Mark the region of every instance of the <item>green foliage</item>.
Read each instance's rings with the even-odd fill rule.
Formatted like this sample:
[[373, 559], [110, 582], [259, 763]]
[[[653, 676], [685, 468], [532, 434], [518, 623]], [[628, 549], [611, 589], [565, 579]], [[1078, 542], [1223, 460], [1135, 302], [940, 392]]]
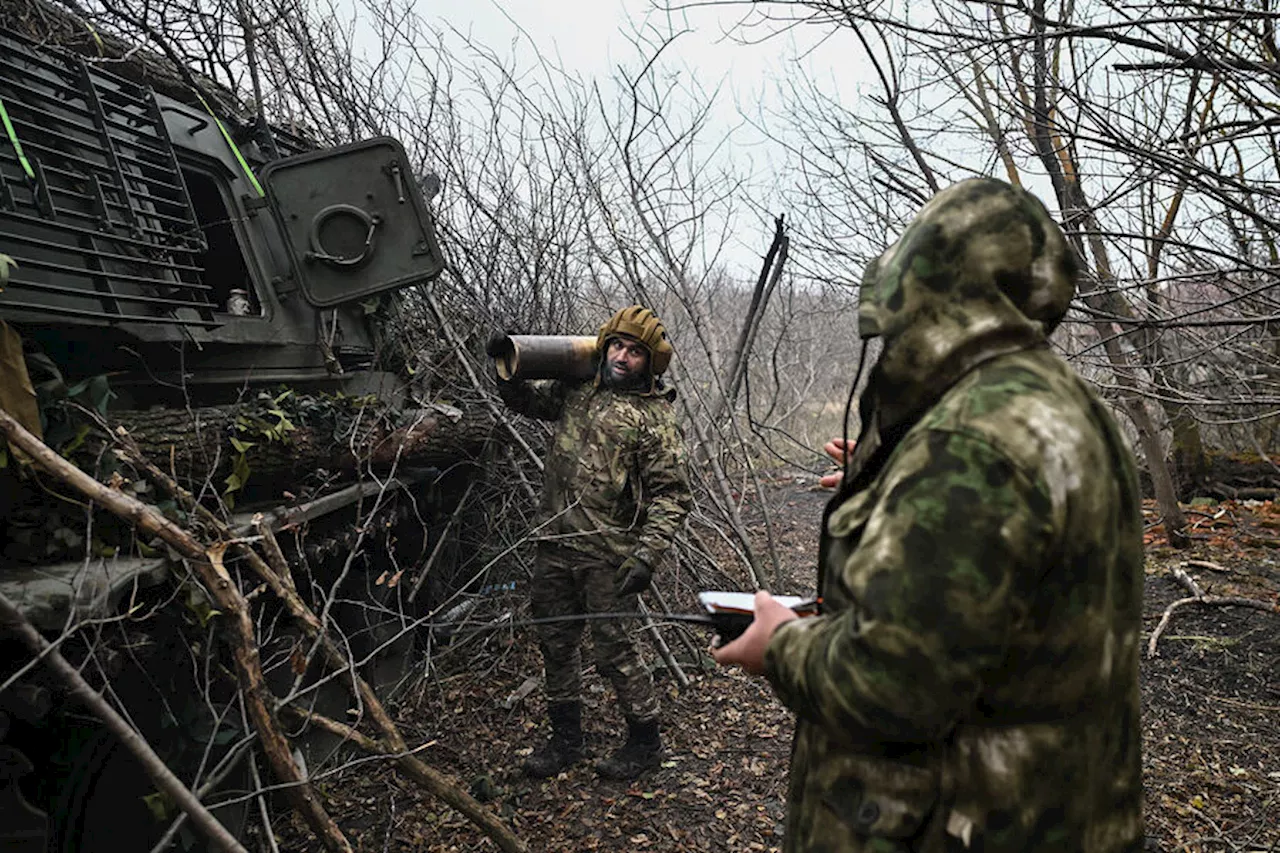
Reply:
[[28, 354], [26, 360], [36, 393], [45, 443], [67, 457], [79, 449], [93, 429], [68, 403], [75, 403], [95, 412], [100, 416], [105, 416], [110, 402], [115, 396], [105, 374], [91, 377], [69, 384], [56, 364], [43, 353]]
[[186, 608], [198, 621], [201, 628], [206, 628], [210, 620], [222, 613], [211, 605], [212, 604], [202, 588], [192, 581], [188, 581], [184, 585], [185, 594], [183, 602]]
[[248, 484], [253, 471], [255, 457], [270, 446], [288, 446], [294, 439], [293, 434], [303, 426], [342, 445], [355, 434], [378, 428], [395, 428], [394, 419], [386, 407], [381, 405], [375, 395], [350, 396], [340, 393], [301, 393], [282, 387], [274, 392], [263, 391], [241, 404], [236, 413], [229, 435], [231, 470], [224, 480], [223, 500], [232, 507], [236, 497]]
[[154, 819], [158, 823], [167, 823], [174, 812], [174, 807], [170, 799], [164, 792], [158, 791], [141, 798]]
[[234, 454], [232, 458], [232, 471], [224, 480], [223, 498], [229, 507], [234, 506], [235, 493], [244, 488], [252, 471], [249, 460], [249, 451], [263, 441], [270, 443], [289, 444], [289, 434], [297, 429], [292, 416], [284, 408], [295, 394], [291, 389], [286, 389], [274, 396], [262, 391], [258, 396], [254, 405], [237, 414], [234, 425], [234, 432], [230, 439]]
[[[133, 526], [109, 513], [92, 510], [78, 495], [61, 490], [56, 482], [39, 477], [10, 480], [0, 487], [9, 489], [9, 507], [0, 523], [0, 540], [5, 541], [5, 557], [19, 564], [40, 564], [67, 559], [82, 559], [87, 556], [112, 557], [123, 551], [154, 557], [156, 550], [139, 539]], [[35, 389], [44, 442], [94, 477], [127, 494], [144, 499], [152, 486], [144, 479], [133, 479], [117, 455], [99, 452], [100, 443], [90, 441], [98, 426], [83, 409], [104, 417], [114, 396], [106, 374], [69, 382], [55, 362], [41, 352], [26, 355], [27, 367]], [[8, 467], [9, 454], [0, 441], [0, 471]], [[92, 512], [93, 524], [86, 529], [86, 516]]]
[[237, 439], [233, 436], [231, 440], [235, 454], [233, 458], [233, 470], [225, 479], [223, 497], [230, 508], [234, 505], [234, 494], [243, 488], [249, 478], [251, 470], [247, 456], [248, 450], [254, 446], [255, 442], [244, 442]]

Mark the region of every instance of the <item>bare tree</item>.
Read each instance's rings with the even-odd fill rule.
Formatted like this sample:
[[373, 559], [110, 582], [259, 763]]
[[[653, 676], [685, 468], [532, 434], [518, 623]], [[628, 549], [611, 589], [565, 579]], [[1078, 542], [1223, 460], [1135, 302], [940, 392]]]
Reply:
[[1134, 427], [1167, 525], [1176, 539], [1183, 523], [1174, 492], [1208, 488], [1204, 430], [1226, 449], [1251, 449], [1226, 427], [1261, 429], [1268, 438], [1274, 418], [1274, 305], [1266, 294], [1274, 284], [1276, 141], [1265, 103], [1277, 72], [1269, 61], [1274, 16], [1263, 3], [1229, 8], [1177, 2], [1152, 19], [1110, 2], [1007, 5], [936, 2], [927, 7], [902, 3], [796, 2], [752, 4], [740, 31], [755, 40], [784, 28], [807, 27], [866, 56], [881, 94], [852, 100], [803, 78], [790, 84], [788, 110], [758, 119], [790, 150], [802, 182], [795, 197], [795, 228], [813, 241], [799, 248], [806, 272], [830, 281], [847, 281], [940, 183], [990, 171], [1037, 191], [1058, 209], [1067, 232], [1089, 265], [1071, 321], [1056, 338], [1077, 367], [1116, 399]]

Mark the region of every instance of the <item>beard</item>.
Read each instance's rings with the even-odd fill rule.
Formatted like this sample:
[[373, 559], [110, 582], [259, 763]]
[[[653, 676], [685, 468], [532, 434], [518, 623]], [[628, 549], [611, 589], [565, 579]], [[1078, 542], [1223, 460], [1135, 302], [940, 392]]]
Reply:
[[607, 387], [616, 390], [633, 390], [644, 387], [648, 378], [647, 371], [638, 371], [616, 370], [613, 364], [606, 362], [602, 368], [601, 375], [603, 384]]

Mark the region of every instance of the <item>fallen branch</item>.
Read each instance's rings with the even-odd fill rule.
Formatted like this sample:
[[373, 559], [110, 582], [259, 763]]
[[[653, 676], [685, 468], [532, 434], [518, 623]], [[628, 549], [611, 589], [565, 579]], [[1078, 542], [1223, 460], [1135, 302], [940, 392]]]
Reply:
[[[117, 430], [115, 436], [122, 448], [121, 453], [130, 462], [143, 468], [159, 487], [177, 501], [182, 508], [195, 515], [217, 535], [227, 541], [252, 572], [269, 586], [310, 640], [318, 642], [322, 662], [332, 672], [351, 671], [351, 679], [339, 679], [363, 705], [381, 736], [376, 752], [393, 757], [398, 769], [425, 787], [427, 791], [453, 807], [484, 832], [506, 853], [524, 853], [527, 849], [522, 841], [487, 809], [450, 778], [413, 757], [397, 727], [373, 689], [355, 670], [354, 666], [325, 629], [320, 619], [298, 593], [286, 573], [278, 573], [253, 549], [242, 541], [234, 539], [232, 532], [222, 520], [197, 502], [194, 496], [147, 459], [125, 431]], [[274, 553], [268, 540], [267, 547], [273, 561], [284, 561], [283, 553]]]
[[[229, 776], [246, 756], [251, 757], [251, 744], [257, 737], [252, 733], [223, 758], [195, 792], [195, 796], [202, 802]], [[151, 853], [164, 853], [170, 850], [170, 846], [180, 830], [185, 825], [188, 815], [184, 812], [177, 815], [161, 837], [151, 848]], [[245, 720], [245, 729], [248, 730], [248, 724]]]
[[1235, 569], [1229, 569], [1213, 562], [1201, 560], [1188, 560], [1184, 562], [1185, 566], [1193, 568], [1201, 568], [1222, 573], [1235, 573]]
[[1175, 567], [1172, 571], [1173, 577], [1187, 589], [1191, 594], [1197, 598], [1203, 598], [1205, 594], [1203, 590], [1195, 579], [1190, 576], [1184, 569]]
[[140, 734], [134, 730], [58, 651], [49, 644], [4, 594], [0, 592], [0, 625], [13, 634], [35, 655], [42, 656], [44, 664], [66, 683], [70, 696], [87, 707], [138, 761], [147, 775], [164, 794], [184, 812], [217, 849], [237, 853], [248, 852], [165, 764]]
[[283, 584], [292, 591], [296, 592], [296, 583], [293, 577], [291, 568], [272, 530], [271, 525], [267, 523], [262, 514], [258, 513], [253, 516], [251, 524], [256, 534], [261, 537], [261, 541], [269, 563]]
[[1207, 596], [1196, 581], [1182, 569], [1174, 568], [1173, 575], [1181, 584], [1192, 592], [1192, 596], [1176, 600], [1167, 606], [1149, 640], [1147, 653], [1149, 658], [1158, 656], [1157, 646], [1159, 639], [1169, 624], [1175, 611], [1184, 606], [1195, 603], [1211, 606], [1238, 606], [1280, 614], [1280, 607], [1260, 600], [1233, 596]]
[[353, 849], [293, 762], [291, 747], [275, 719], [274, 700], [265, 682], [248, 605], [222, 563], [225, 543], [207, 549], [186, 530], [173, 523], [147, 504], [98, 482], [36, 438], [8, 414], [0, 410], [0, 432], [14, 446], [28, 454], [34, 464], [145, 533], [159, 537], [185, 559], [225, 618], [227, 641], [231, 647], [237, 681], [266, 756], [277, 779], [285, 784], [290, 802], [329, 850], [350, 853]]
[[526, 853], [527, 847], [506, 828], [494, 815], [471, 796], [446, 777], [417, 758], [413, 753], [431, 745], [425, 744], [412, 751], [405, 749], [402, 740], [397, 750], [384, 741], [368, 737], [352, 727], [315, 713], [287, 705], [285, 710], [301, 719], [315, 724], [329, 733], [342, 737], [370, 754], [387, 756], [393, 759], [398, 769], [425, 787], [476, 825], [498, 844], [501, 849], [510, 853]]
[[681, 688], [688, 688], [690, 682], [687, 676], [683, 671], [655, 624], [648, 608], [642, 600], [637, 600], [640, 611], [643, 615], [642, 619], [644, 628], [648, 633], [664, 663]]

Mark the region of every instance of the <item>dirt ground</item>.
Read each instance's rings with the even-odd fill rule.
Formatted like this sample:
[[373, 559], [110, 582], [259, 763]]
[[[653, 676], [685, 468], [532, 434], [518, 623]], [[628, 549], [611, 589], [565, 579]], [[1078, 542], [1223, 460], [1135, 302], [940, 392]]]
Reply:
[[[537, 853], [581, 851], [772, 851], [780, 849], [792, 719], [762, 681], [735, 672], [689, 667], [690, 686], [680, 689], [659, 664], [656, 673], [663, 693], [666, 759], [660, 769], [629, 785], [597, 778], [588, 760], [552, 781], [525, 780], [517, 769], [533, 743], [545, 736], [542, 702], [536, 690], [522, 700], [511, 697], [541, 667], [531, 634], [517, 631], [435, 653], [435, 670], [398, 709], [408, 741], [432, 744], [419, 755], [454, 777], [494, 808]], [[1280, 511], [1270, 503], [1246, 502], [1194, 508], [1194, 550], [1176, 553], [1165, 546], [1159, 526], [1149, 526], [1144, 636], [1148, 641], [1170, 602], [1190, 595], [1173, 572], [1185, 568], [1210, 595], [1243, 596], [1271, 605], [1272, 611], [1193, 604], [1178, 609], [1160, 636], [1156, 656], [1143, 659], [1142, 680], [1148, 849], [1162, 851], [1280, 851], [1280, 548], [1276, 548]], [[361, 851], [465, 851], [498, 849], [456, 813], [423, 795], [382, 764], [364, 763], [320, 782], [334, 815]], [[812, 576], [817, 520], [827, 494], [789, 479], [779, 484], [773, 521], [784, 572], [778, 591], [803, 593]], [[617, 743], [623, 724], [600, 678], [588, 674], [584, 716], [590, 758], [601, 757]], [[282, 827], [282, 850], [310, 849], [295, 827]], [[668, 632], [677, 655], [688, 661], [690, 653]], [[695, 630], [690, 637], [702, 649], [710, 637]]]

